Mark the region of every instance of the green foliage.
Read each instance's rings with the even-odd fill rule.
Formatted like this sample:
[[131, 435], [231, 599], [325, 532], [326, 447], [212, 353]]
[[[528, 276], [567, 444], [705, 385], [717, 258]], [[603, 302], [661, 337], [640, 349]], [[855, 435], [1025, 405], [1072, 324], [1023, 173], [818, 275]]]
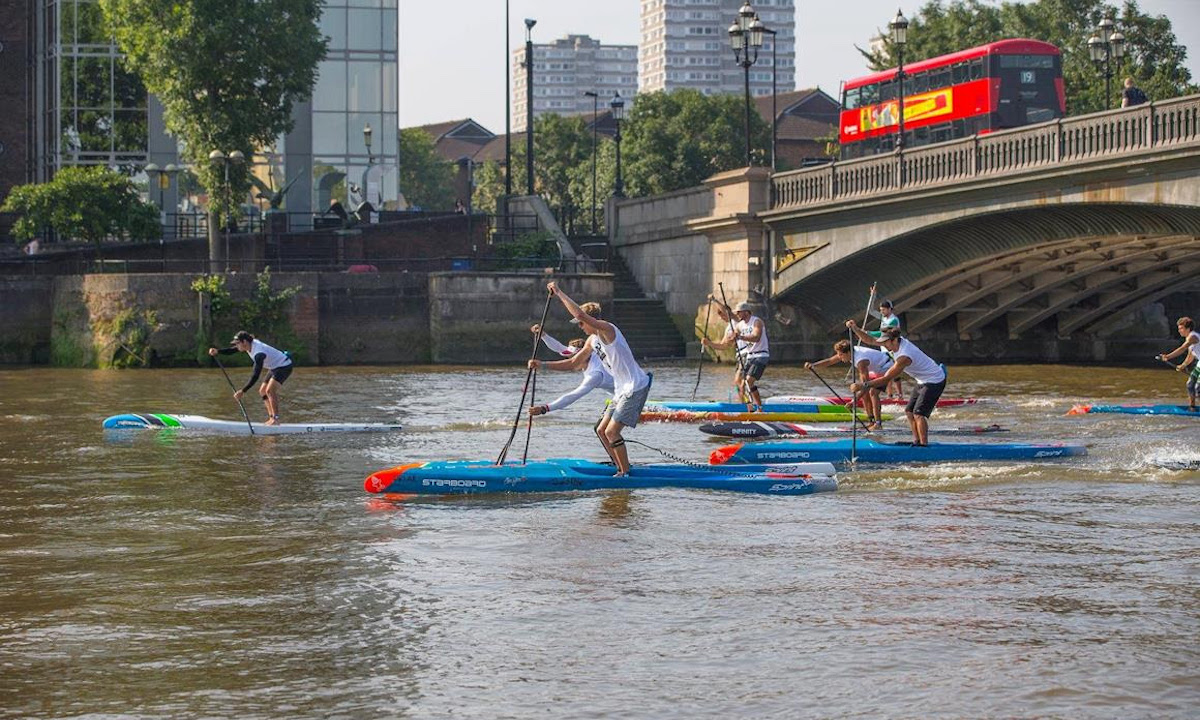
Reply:
[[399, 132], [399, 177], [400, 187], [408, 203], [429, 210], [451, 210], [455, 199], [453, 186], [455, 166], [447, 162], [436, 153], [434, 139], [426, 132], [417, 128], [406, 128]]
[[135, 186], [129, 178], [106, 167], [94, 166], [70, 166], [62, 169], [47, 183], [25, 185], [14, 188], [0, 209], [21, 214], [13, 229], [13, 236], [22, 241], [33, 239], [46, 228], [53, 229], [60, 237], [89, 241], [98, 245], [107, 238], [141, 241], [156, 239], [161, 231], [157, 207], [142, 201]]
[[[697, 185], [712, 175], [745, 166], [745, 121], [743, 95], [721, 95], [707, 96], [695, 90], [686, 89], [669, 92], [639, 94], [623, 126], [622, 159], [626, 194], [633, 197], [659, 194]], [[763, 164], [770, 141], [770, 127], [753, 108], [750, 115], [752, 153], [756, 164]]]
[[552, 234], [545, 231], [518, 236], [509, 242], [499, 243], [495, 246], [496, 269], [524, 269], [557, 266], [560, 260], [558, 244]]
[[[222, 275], [206, 275], [195, 278], [189, 286], [192, 290], [208, 297], [208, 306], [207, 331], [198, 333], [196, 338], [198, 357], [204, 358], [207, 348], [214, 345], [213, 338], [222, 333], [230, 334], [242, 328], [258, 336], [270, 339], [271, 344], [282, 349], [301, 348], [302, 344], [288, 322], [286, 311], [290, 301], [300, 290], [301, 286], [292, 286], [276, 291], [272, 289], [270, 269], [266, 268], [256, 276], [256, 281], [250, 297], [245, 300], [234, 300], [226, 285], [226, 278]], [[303, 359], [303, 351], [298, 349], [293, 351], [293, 356], [298, 362]]]
[[111, 349], [108, 366], [119, 369], [133, 367], [148, 367], [151, 362], [150, 336], [157, 323], [157, 314], [152, 310], [135, 310], [130, 308], [122, 311], [107, 322], [97, 324], [94, 329], [103, 336], [107, 336]]
[[[997, 5], [977, 0], [929, 0], [911, 20], [904, 54], [906, 63], [949, 53], [1006, 38], [1030, 38], [1055, 44], [1063, 53], [1063, 74], [1069, 115], [1084, 114], [1119, 106], [1123, 79], [1130, 76], [1154, 101], [1197, 92], [1185, 65], [1186, 49], [1177, 42], [1168, 17], [1143, 14], [1135, 0], [1127, 0], [1118, 8], [1102, 0], [1036, 0], [1027, 3], [1008, 0]], [[1094, 33], [1101, 18], [1111, 16], [1126, 39], [1128, 55], [1113, 67], [1113, 97], [1106, 99], [1104, 76], [1091, 62], [1087, 41]], [[889, 39], [879, 52], [860, 51], [875, 70], [896, 67], [895, 49]], [[888, 38], [886, 28], [879, 31]]]
[[246, 165], [230, 167], [230, 186], [224, 185], [224, 166], [210, 162], [207, 155], [215, 148], [227, 153], [239, 149], [250, 159], [256, 148], [269, 146], [290, 129], [293, 104], [311, 96], [319, 61], [325, 57], [326, 41], [316, 24], [322, 9], [322, 0], [258, 0], [254, 2], [196, 2], [192, 0], [100, 0], [106, 24], [125, 56], [125, 62], [163, 104], [166, 129], [183, 143], [184, 155], [211, 197], [210, 208], [220, 216], [239, 209], [237, 199], [245, 196], [251, 186]]

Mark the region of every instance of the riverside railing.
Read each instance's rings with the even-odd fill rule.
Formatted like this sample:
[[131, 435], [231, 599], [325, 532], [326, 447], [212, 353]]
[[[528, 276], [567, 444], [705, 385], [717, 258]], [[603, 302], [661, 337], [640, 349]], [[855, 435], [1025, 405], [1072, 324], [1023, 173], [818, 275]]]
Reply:
[[793, 208], [898, 191], [976, 181], [982, 177], [1021, 173], [1032, 169], [1107, 158], [1181, 144], [1200, 143], [1200, 94], [1128, 108], [1069, 118], [921, 147], [900, 153], [857, 159], [773, 175], [774, 209]]

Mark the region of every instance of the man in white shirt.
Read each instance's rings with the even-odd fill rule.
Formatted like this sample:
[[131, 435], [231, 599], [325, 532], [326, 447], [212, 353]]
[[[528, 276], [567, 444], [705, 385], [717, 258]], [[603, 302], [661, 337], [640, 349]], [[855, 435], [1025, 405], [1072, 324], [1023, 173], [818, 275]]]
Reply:
[[[854, 347], [847, 339], [842, 339], [833, 344], [834, 355], [814, 363], [805, 362], [804, 369], [814, 369], [828, 366], [837, 363], [848, 363], [855, 369], [860, 382], [867, 383], [873, 374], [880, 376], [884, 375], [893, 363], [891, 356], [882, 350], [860, 346]], [[863, 406], [870, 420], [867, 430], [880, 432], [883, 428], [880, 396], [881, 388], [872, 386], [863, 398]]]
[[[701, 339], [703, 346], [719, 350], [736, 346], [737, 368], [735, 375], [735, 383], [749, 411], [758, 411], [762, 409], [761, 395], [757, 385], [769, 363], [769, 343], [763, 321], [753, 314], [749, 302], [740, 302], [733, 311], [725, 334], [721, 341], [712, 341], [706, 337]], [[724, 318], [729, 318], [729, 309], [718, 303], [718, 313]]]
[[[614, 387], [613, 401], [595, 427], [595, 431], [604, 448], [617, 467], [619, 476], [629, 475], [630, 464], [622, 433], [623, 427], [635, 427], [650, 390], [651, 378], [637, 363], [624, 337], [616, 325], [586, 313], [552, 281], [547, 284], [547, 291], [558, 296], [563, 305], [589, 337], [589, 342], [577, 353], [565, 362], [575, 364], [574, 369], [583, 370], [592, 352], [598, 353], [602, 363], [613, 379]], [[535, 369], [542, 364], [540, 360], [530, 359], [529, 367]]]
[[901, 373], [906, 373], [916, 382], [905, 411], [913, 433], [913, 444], [919, 446], [928, 445], [928, 420], [945, 388], [947, 379], [944, 367], [932, 359], [911, 342], [901, 336], [898, 330], [893, 328], [884, 332], [881, 338], [877, 339], [858, 328], [853, 320], [848, 320], [845, 325], [864, 343], [883, 347], [894, 357], [894, 363], [883, 376], [861, 383], [851, 384], [851, 391], [856, 393], [869, 388], [886, 386], [889, 381]]

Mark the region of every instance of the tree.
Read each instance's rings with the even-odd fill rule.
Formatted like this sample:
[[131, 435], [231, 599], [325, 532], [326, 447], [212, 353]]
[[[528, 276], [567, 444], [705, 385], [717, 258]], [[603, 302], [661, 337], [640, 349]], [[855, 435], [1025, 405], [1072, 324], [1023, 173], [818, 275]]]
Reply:
[[[635, 196], [659, 194], [697, 185], [714, 174], [745, 166], [745, 130], [744, 99], [741, 94], [707, 96], [695, 90], [685, 89], [669, 93], [659, 92], [638, 95], [626, 121], [622, 125], [623, 138], [622, 145], [623, 177], [628, 195]], [[757, 163], [763, 163], [770, 140], [770, 128], [760, 115], [751, 109], [751, 144]]]
[[453, 189], [454, 167], [435, 152], [435, 140], [426, 132], [418, 128], [406, 128], [399, 131], [399, 175], [400, 189], [408, 203], [426, 209], [451, 209], [455, 198]]
[[13, 234], [19, 241], [28, 241], [38, 236], [46, 227], [63, 237], [93, 242], [100, 254], [100, 245], [106, 238], [125, 238], [135, 241], [145, 241], [158, 238], [161, 232], [158, 209], [154, 205], [143, 201], [131, 180], [122, 174], [102, 166], [68, 166], [57, 172], [52, 180], [46, 183], [25, 185], [14, 188], [0, 210], [17, 213], [21, 216], [13, 227]]
[[[1114, 95], [1128, 75], [1153, 99], [1168, 99], [1197, 91], [1184, 64], [1187, 49], [1178, 44], [1167, 16], [1151, 17], [1140, 10], [1135, 0], [1128, 0], [1119, 8], [1101, 0], [1039, 0], [1027, 3], [1007, 1], [995, 6], [976, 0], [929, 0], [911, 20], [904, 55], [907, 62], [930, 58], [1006, 38], [1022, 37], [1045, 41], [1059, 47], [1063, 54], [1063, 72], [1068, 114], [1075, 115], [1107, 109], [1117, 104], [1117, 97], [1105, 99], [1105, 79], [1091, 62], [1087, 41], [1095, 32], [1100, 19], [1113, 17], [1127, 41], [1127, 56], [1114, 66]], [[888, 32], [879, 31], [886, 41], [880, 50], [872, 52], [859, 49], [874, 70], [896, 67], [896, 54]]]
[[224, 183], [225, 166], [209, 162], [209, 152], [239, 150], [249, 159], [257, 148], [271, 145], [291, 128], [293, 103], [310, 97], [319, 61], [325, 57], [326, 42], [317, 25], [323, 4], [320, 0], [257, 0], [253, 2], [196, 2], [192, 0], [99, 0], [107, 25], [125, 56], [124, 61], [163, 104], [166, 129], [184, 143], [184, 155], [210, 195], [209, 226], [210, 259], [220, 258], [216, 218], [239, 209], [237, 200], [249, 191], [248, 167], [231, 166], [229, 186]]

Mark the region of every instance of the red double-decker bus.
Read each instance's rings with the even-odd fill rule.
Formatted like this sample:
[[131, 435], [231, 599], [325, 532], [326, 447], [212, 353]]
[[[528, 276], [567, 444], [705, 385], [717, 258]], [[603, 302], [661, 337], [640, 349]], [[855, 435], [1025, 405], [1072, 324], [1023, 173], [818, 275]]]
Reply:
[[[1008, 39], [904, 66], [904, 146], [908, 148], [1055, 119], [1065, 115], [1065, 100], [1060, 49], [1050, 44], [1030, 39]], [[895, 147], [898, 121], [898, 71], [894, 68], [844, 83], [839, 136], [843, 160], [891, 151]]]

